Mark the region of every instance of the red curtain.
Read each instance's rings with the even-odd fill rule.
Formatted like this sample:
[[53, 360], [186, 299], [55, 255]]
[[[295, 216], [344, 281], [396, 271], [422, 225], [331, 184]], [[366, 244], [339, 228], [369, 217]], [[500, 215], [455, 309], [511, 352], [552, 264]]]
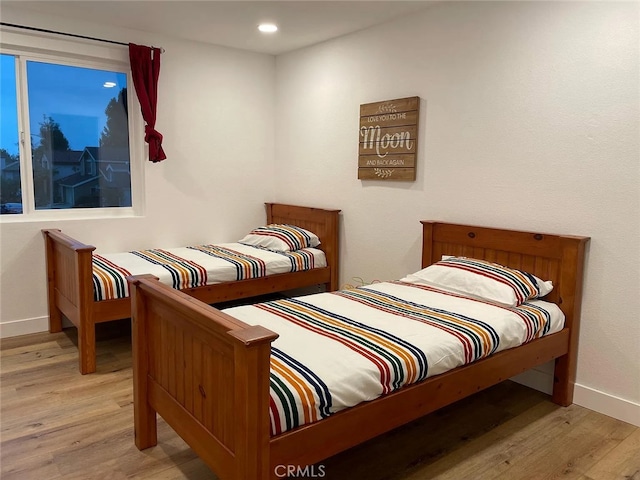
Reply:
[[155, 130], [157, 103], [157, 89], [160, 67], [161, 49], [129, 43], [129, 54], [134, 86], [140, 104], [143, 117], [146, 123], [145, 130], [145, 140], [149, 145], [149, 161], [158, 162], [167, 158], [162, 148], [162, 134]]

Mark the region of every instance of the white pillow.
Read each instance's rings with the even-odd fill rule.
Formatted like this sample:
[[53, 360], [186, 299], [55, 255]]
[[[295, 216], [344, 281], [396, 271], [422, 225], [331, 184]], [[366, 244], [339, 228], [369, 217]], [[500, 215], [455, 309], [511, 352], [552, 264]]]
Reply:
[[299, 250], [305, 248], [314, 248], [321, 244], [317, 235], [309, 231], [297, 226], [285, 224], [271, 224], [266, 226], [257, 228], [253, 230], [238, 242], [239, 243], [266, 249], [278, 252], [285, 252]]
[[422, 283], [465, 295], [512, 307], [517, 306], [527, 301], [547, 295], [553, 288], [552, 281], [544, 281], [529, 273], [486, 261], [463, 257], [449, 257], [404, 278], [403, 281], [411, 283]]

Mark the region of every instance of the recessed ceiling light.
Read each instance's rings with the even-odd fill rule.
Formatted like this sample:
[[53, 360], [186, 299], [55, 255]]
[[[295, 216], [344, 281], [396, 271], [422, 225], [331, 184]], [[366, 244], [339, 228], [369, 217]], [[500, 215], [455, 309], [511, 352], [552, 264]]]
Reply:
[[265, 23], [264, 24], [260, 24], [258, 27], [259, 31], [265, 33], [272, 33], [277, 32], [278, 28], [275, 24]]
[[116, 84], [117, 83], [108, 81], [103, 84], [103, 87], [108, 88], [112, 88], [116, 86]]

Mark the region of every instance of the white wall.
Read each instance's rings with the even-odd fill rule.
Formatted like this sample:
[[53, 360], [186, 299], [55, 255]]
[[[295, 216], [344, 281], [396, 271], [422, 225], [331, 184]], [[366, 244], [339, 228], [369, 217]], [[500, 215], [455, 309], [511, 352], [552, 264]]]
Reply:
[[[103, 252], [158, 246], [166, 247], [200, 242], [233, 241], [264, 221], [264, 202], [273, 200], [272, 178], [273, 170], [275, 60], [272, 56], [176, 40], [171, 38], [77, 22], [2, 7], [3, 21], [83, 34], [121, 41], [164, 46], [160, 76], [157, 128], [164, 136], [164, 146], [168, 159], [156, 165], [137, 157], [131, 161], [144, 163], [145, 212], [143, 216], [115, 219], [4, 223], [0, 224], [0, 318], [3, 336], [47, 330], [47, 317], [43, 241], [40, 228], [59, 228], [73, 237], [96, 246]], [[128, 58], [127, 48], [115, 47], [124, 60]], [[97, 49], [94, 41], [86, 49]]]
[[[350, 282], [354, 275], [369, 280], [398, 278], [420, 267], [420, 219], [428, 219], [589, 236], [578, 371], [575, 402], [640, 425], [640, 208], [638, 3], [588, 2], [442, 2], [421, 13], [277, 58], [276, 184], [279, 201], [318, 204], [343, 209], [342, 282]], [[357, 145], [359, 104], [417, 95], [422, 97], [417, 181], [400, 183], [357, 180]]]

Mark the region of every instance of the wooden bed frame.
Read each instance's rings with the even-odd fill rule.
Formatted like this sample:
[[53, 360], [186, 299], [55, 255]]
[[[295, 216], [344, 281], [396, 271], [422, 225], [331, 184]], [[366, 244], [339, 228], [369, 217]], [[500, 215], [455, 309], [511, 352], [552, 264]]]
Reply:
[[[55, 229], [44, 229], [48, 290], [49, 332], [58, 332], [62, 330], [62, 315], [66, 316], [78, 329], [79, 368], [82, 374], [96, 372], [96, 353], [95, 324], [131, 317], [131, 302], [129, 298], [95, 301], [92, 278], [92, 253], [96, 248], [78, 241]], [[339, 243], [339, 211], [271, 203], [265, 203], [267, 223], [284, 223], [296, 225], [316, 233], [321, 241], [320, 248], [325, 252], [328, 266], [324, 268], [296, 272], [271, 275], [267, 277], [215, 284], [182, 290], [186, 293], [206, 303], [215, 303], [245, 298], [320, 284], [325, 284], [327, 289], [331, 291], [338, 289]]]
[[552, 400], [563, 407], [572, 403], [576, 363], [586, 237], [553, 235], [424, 221], [422, 267], [441, 259], [443, 254], [472, 256], [526, 270], [542, 278], [552, 280], [555, 287], [546, 299], [558, 303], [566, 316], [565, 327], [559, 332], [478, 361], [335, 414], [323, 420], [270, 437], [269, 410], [269, 366], [270, 344], [278, 335], [260, 326], [250, 326], [222, 312], [158, 283], [150, 276], [132, 278], [134, 406], [135, 442], [140, 450], [157, 444], [156, 411], [181, 436], [221, 479], [263, 480], [277, 477], [275, 468], [283, 464], [303, 468], [536, 366], [556, 359]]

